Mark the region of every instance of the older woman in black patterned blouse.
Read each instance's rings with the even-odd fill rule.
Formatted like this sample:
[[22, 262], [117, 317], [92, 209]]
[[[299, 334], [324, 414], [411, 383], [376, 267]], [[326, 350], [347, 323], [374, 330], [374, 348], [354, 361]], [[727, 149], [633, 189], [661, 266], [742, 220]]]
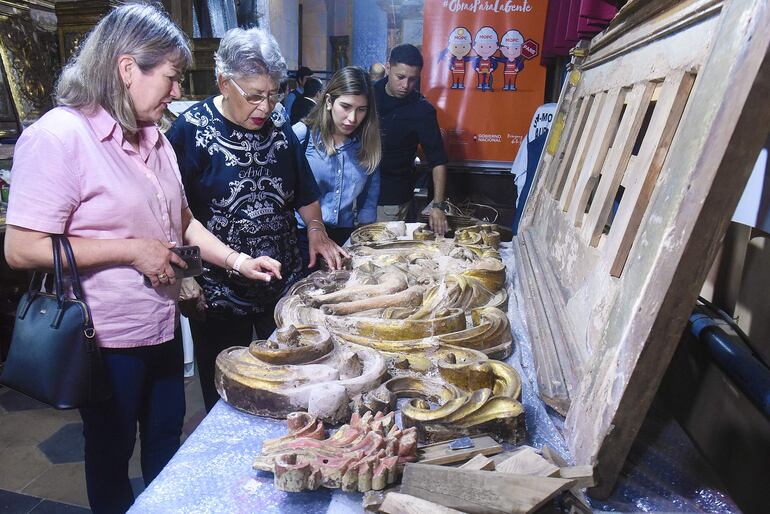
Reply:
[[195, 216], [223, 241], [244, 255], [266, 255], [281, 262], [283, 278], [260, 284], [244, 280], [228, 271], [243, 257], [237, 252], [228, 258], [227, 269], [208, 265], [199, 279], [206, 302], [205, 321], [191, 319], [191, 325], [205, 405], [209, 411], [218, 399], [214, 384], [215, 357], [220, 351], [234, 345], [247, 346], [252, 339], [252, 329], [261, 338], [266, 338], [275, 328], [273, 313], [275, 304], [287, 289], [303, 275], [302, 260], [297, 244], [295, 209], [306, 223], [310, 248], [310, 267], [314, 266], [319, 255], [334, 269], [340, 268], [345, 252], [327, 236], [322, 220], [318, 187], [299, 143], [288, 123], [280, 126], [271, 118], [271, 112], [280, 99], [279, 84], [286, 75], [286, 65], [274, 38], [263, 30], [255, 29], [233, 29], [223, 37], [215, 57], [218, 83], [221, 94], [199, 102], [179, 117], [166, 135], [175, 149], [189, 204]]

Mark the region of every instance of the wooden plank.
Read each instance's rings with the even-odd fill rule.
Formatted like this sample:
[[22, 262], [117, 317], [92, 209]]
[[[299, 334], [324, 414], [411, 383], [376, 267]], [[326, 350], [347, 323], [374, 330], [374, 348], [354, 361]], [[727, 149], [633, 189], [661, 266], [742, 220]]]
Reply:
[[493, 456], [489, 459], [492, 460], [494, 464], [495, 462], [495, 466], [500, 463], [503, 462], [513, 455], [513, 451], [507, 451], [509, 452], [504, 452]]
[[[551, 189], [539, 186], [546, 183], [546, 178], [552, 174], [551, 166], [556, 167], [562, 158], [564, 146], [572, 137], [568, 138], [564, 133], [566, 122], [571, 116], [573, 100], [581, 95], [579, 93], [582, 75], [579, 70], [580, 65], [586, 57], [589, 41], [581, 40], [571, 53], [571, 59], [568, 65], [569, 74], [563, 84], [557, 107], [556, 116], [541, 156], [531, 190], [534, 193], [527, 198], [519, 226], [519, 230], [523, 231], [530, 226], [533, 220], [534, 207], [538, 204], [538, 198]], [[559, 159], [554, 158], [559, 155]]]
[[[595, 486], [594, 471], [592, 466], [569, 466], [559, 453], [545, 443], [541, 449], [542, 456], [551, 463], [559, 467], [559, 476], [562, 478], [576, 480], [576, 483], [570, 490], [575, 502], [579, 507], [577, 512], [592, 512], [582, 498], [582, 494], [581, 489]], [[569, 499], [565, 497], [565, 500]]]
[[546, 444], [541, 448], [541, 452], [544, 458], [545, 458], [550, 462], [559, 467], [568, 467], [567, 462], [563, 459], [561, 455], [549, 446]]
[[579, 133], [579, 140], [574, 159], [570, 163], [564, 181], [564, 185], [555, 197], [560, 203], [562, 210], [566, 210], [565, 206], [571, 197], [577, 182], [579, 174], [582, 169], [587, 153], [593, 139], [600, 113], [602, 112], [606, 96], [606, 92], [599, 92], [593, 97], [583, 131]]
[[674, 134], [678, 125], [694, 81], [693, 75], [681, 71], [666, 78], [664, 82], [646, 134], [634, 163], [634, 168], [629, 167], [626, 173], [632, 176], [611, 226], [604, 252], [610, 262], [610, 273], [614, 276], [620, 276], [632, 244], [636, 236], [642, 217], [645, 213], [656, 182], [668, 152]]
[[561, 512], [565, 512], [571, 514], [593, 514], [594, 511], [588, 503], [584, 499], [583, 493], [576, 487], [572, 487], [568, 492], [564, 494], [563, 498], [560, 503]]
[[459, 466], [459, 469], [476, 470], [483, 470], [490, 471], [495, 469], [495, 462], [489, 458], [481, 454], [475, 456], [467, 462]]
[[594, 471], [593, 466], [587, 465], [578, 466], [560, 467], [558, 472], [558, 476], [565, 479], [575, 480], [576, 482], [575, 487], [580, 489], [592, 487], [596, 484], [594, 476]]
[[493, 455], [502, 452], [502, 446], [489, 436], [475, 436], [470, 438], [474, 445], [470, 448], [458, 449], [454, 450], [449, 447], [451, 441], [428, 445], [418, 448], [418, 461], [424, 464], [448, 464], [467, 460], [477, 455]]
[[627, 96], [627, 105], [605, 165], [582, 232], [583, 239], [593, 246], [597, 246], [611, 209], [613, 205], [618, 187], [625, 172], [656, 85], [650, 82], [641, 82], [636, 84]]
[[766, 140], [770, 123], [770, 30], [770, 4], [763, 0], [728, 2], [721, 13], [719, 38], [706, 44], [713, 50], [699, 73], [680, 123], [639, 229], [641, 241], [631, 249], [616, 300], [613, 305], [593, 362], [565, 421], [565, 437], [578, 464], [596, 463], [597, 486], [590, 493], [600, 497], [609, 493], [674, 351], [700, 288], [717, 251], [760, 149]]
[[551, 179], [545, 186], [552, 194], [554, 198], [558, 198], [564, 186], [567, 175], [567, 171], [574, 160], [580, 136], [585, 128], [589, 112], [594, 100], [594, 96], [590, 96], [579, 99], [579, 107], [575, 115], [571, 116], [568, 122], [570, 125], [570, 129], [566, 136], [563, 155], [559, 156], [559, 161], [554, 160], [551, 165], [555, 172], [551, 174]]
[[[705, 19], [714, 17], [722, 7], [723, 0], [657, 0], [645, 2], [635, 2], [623, 8], [612, 21], [607, 30], [597, 35], [592, 42], [591, 53], [584, 66], [586, 70], [599, 66], [611, 60], [616, 60], [626, 54], [651, 46], [664, 39], [688, 31], [682, 30]], [[678, 4], [664, 16], [654, 15], [674, 6]], [[686, 53], [673, 47], [670, 51], [682, 54]]]
[[389, 486], [382, 490], [370, 490], [363, 493], [362, 506], [365, 512], [378, 512], [381, 505], [384, 501], [388, 493], [400, 493], [400, 484], [397, 485]]
[[[573, 145], [573, 141], [572, 134], [574, 134], [577, 126], [575, 114], [581, 111], [585, 98], [581, 97], [574, 100], [574, 105], [570, 102], [568, 111], [558, 110], [555, 112], [551, 130], [555, 130], [553, 139], [550, 132], [542, 153], [550, 157], [552, 162], [546, 162], [542, 158], [539, 164], [547, 164], [543, 169], [544, 177], [543, 181], [545, 185], [546, 190], [551, 190], [560, 166], [566, 155], [568, 147]], [[572, 87], [573, 91], [578, 88]], [[561, 109], [561, 103], [558, 108]]]
[[496, 471], [523, 475], [542, 476], [550, 477], [559, 475], [560, 468], [548, 461], [537, 453], [533, 447], [522, 447], [513, 453], [509, 458], [495, 466]]
[[[559, 475], [562, 478], [576, 480], [576, 484], [570, 490], [579, 504], [586, 505], [582, 498], [582, 494], [579, 489], [595, 486], [594, 471], [592, 466], [569, 466], [559, 453], [546, 444], [541, 449], [542, 456], [547, 460], [560, 468]], [[589, 508], [586, 512], [592, 512]]]
[[386, 495], [385, 499], [379, 508], [379, 512], [390, 514], [461, 514], [461, 511], [456, 510], [413, 496], [405, 494], [391, 492]]
[[[591, 47], [591, 53], [582, 66], [587, 79], [582, 83], [586, 94], [599, 90], [604, 90], [645, 80], [661, 79], [678, 70], [696, 71], [704, 61], [712, 47], [703, 41], [710, 41], [718, 29], [719, 13], [724, 3], [720, 0], [682, 0], [677, 7], [662, 15], [646, 20], [643, 25], [629, 28], [623, 37], [607, 37], [607, 31], [594, 38]], [[642, 2], [660, 6], [660, 1], [652, 1]]]
[[527, 241], [531, 236], [529, 230], [515, 239], [514, 249], [517, 268], [517, 274], [522, 292], [525, 297], [525, 306], [527, 313], [527, 326], [531, 336], [533, 357], [535, 361], [540, 396], [544, 401], [558, 412], [565, 416], [569, 406], [569, 393], [557, 350], [566, 344], [558, 326], [552, 326], [545, 309], [545, 302], [538, 287], [540, 272], [536, 271], [536, 260], [531, 259], [529, 249], [532, 243]]
[[402, 493], [411, 495], [465, 512], [501, 514], [531, 512], [543, 505], [562, 491], [566, 490], [575, 485], [574, 481], [555, 478], [523, 476], [493, 471], [472, 471], [449, 467], [409, 463], [405, 466], [401, 489]]
[[629, 184], [633, 184], [636, 180], [637, 176], [632, 173], [628, 170], [635, 170], [638, 165], [636, 164], [637, 156], [632, 154], [629, 159], [628, 165], [626, 167], [626, 171], [622, 175], [621, 184], [626, 190], [629, 189]]
[[[677, 342], [749, 172], [770, 125], [770, 67], [768, 60], [770, 5], [762, 0], [727, 2], [684, 0], [664, 12], [656, 12], [611, 41], [604, 35], [605, 44], [588, 57], [582, 71], [579, 96], [598, 94], [644, 81], [665, 80], [640, 155], [631, 158], [620, 180], [626, 190], [608, 235], [599, 237], [598, 247], [580, 244], [575, 252], [566, 243], [573, 242], [562, 227], [565, 197], [576, 195], [577, 182], [597, 120], [595, 100], [577, 144], [573, 161], [565, 169], [564, 186], [555, 200], [539, 181], [530, 198], [522, 240], [529, 236], [535, 247], [527, 249], [533, 261], [542, 255], [552, 263], [540, 267], [559, 275], [529, 287], [531, 299], [566, 298], [568, 310], [560, 313], [549, 306], [527, 306], [527, 310], [556, 314], [557, 320], [544, 329], [530, 329], [548, 335], [569, 320], [582, 324], [578, 332], [592, 342], [591, 355], [577, 388], [569, 391], [570, 403], [564, 429], [567, 444], [578, 465], [594, 465], [597, 484], [591, 493], [602, 496], [610, 491]], [[574, 342], [565, 337], [566, 347], [554, 342], [556, 355], [568, 355]], [[598, 268], [588, 260], [598, 253], [604, 259]], [[521, 278], [522, 285], [548, 276]], [[646, 10], [638, 1], [632, 9]], [[559, 371], [565, 373], [564, 358]], [[627, 247], [620, 253], [620, 241]]]
[[[638, 50], [639, 55], [628, 56], [619, 63], [613, 63], [587, 72], [583, 87], [586, 94], [631, 84], [646, 80], [660, 80], [680, 70], [697, 74], [707, 54], [710, 47], [703, 44], [703, 40], [709, 40], [717, 30], [717, 19], [712, 19], [685, 32], [673, 35], [668, 39], [659, 41]], [[639, 62], [647, 62], [640, 66]]]
[[[561, 241], [566, 241], [574, 252], [567, 260], [574, 258], [580, 262], [584, 272], [588, 273], [600, 264], [597, 259], [592, 259], [589, 252], [580, 252], [573, 230], [568, 226], [564, 218], [556, 214], [550, 224], [551, 234], [544, 244], [539, 241], [537, 245], [530, 231], [521, 236], [527, 241], [536, 285], [543, 303], [546, 319], [554, 338], [554, 356], [558, 361], [568, 393], [568, 398], [578, 386], [583, 374], [584, 365], [591, 355], [590, 341], [578, 337], [577, 332], [566, 313], [568, 308], [566, 303], [568, 299], [564, 297], [565, 283], [557, 274], [553, 267], [565, 266], [563, 261], [555, 262], [554, 255], [549, 255], [548, 251]], [[557, 407], [550, 403], [552, 407], [561, 412]]]
[[609, 148], [612, 142], [624, 104], [625, 97], [627, 92], [625, 88], [618, 88], [608, 92], [604, 105], [599, 117], [595, 131], [575, 188], [571, 197], [565, 199], [563, 209], [568, 212], [567, 216], [571, 225], [577, 227], [581, 226], [588, 201], [603, 165]]

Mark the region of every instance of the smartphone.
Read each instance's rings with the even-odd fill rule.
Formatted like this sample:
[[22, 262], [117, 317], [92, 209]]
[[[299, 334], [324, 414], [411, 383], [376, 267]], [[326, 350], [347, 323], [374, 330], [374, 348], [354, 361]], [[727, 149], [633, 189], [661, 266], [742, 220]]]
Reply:
[[202, 264], [200, 252], [200, 248], [197, 246], [180, 246], [169, 249], [183, 259], [187, 265], [186, 269], [180, 268], [172, 264], [176, 278], [182, 278], [198, 276], [202, 273]]
[[[184, 269], [172, 264], [174, 272], [175, 279], [198, 276], [202, 273], [202, 263], [200, 253], [200, 248], [197, 246], [182, 246], [169, 249], [183, 259], [188, 267]], [[149, 278], [145, 275], [144, 282], [146, 286], [151, 287], [151, 283]]]

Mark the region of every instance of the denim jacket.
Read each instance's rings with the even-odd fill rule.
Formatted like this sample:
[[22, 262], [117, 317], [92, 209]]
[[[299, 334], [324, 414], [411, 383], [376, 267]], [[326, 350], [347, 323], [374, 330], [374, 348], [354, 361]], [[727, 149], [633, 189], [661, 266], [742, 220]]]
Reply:
[[[360, 146], [359, 138], [351, 138], [332, 156], [327, 155], [322, 144], [316, 146], [313, 137], [309, 137], [305, 153], [306, 157], [321, 192], [320, 200], [324, 224], [329, 227], [348, 228], [356, 225], [373, 223], [376, 219], [376, 211], [380, 188], [380, 172], [379, 167], [368, 176], [365, 168], [358, 163], [357, 156]], [[308, 133], [305, 123], [299, 122], [292, 127], [303, 146]], [[299, 226], [304, 227], [302, 219], [297, 215]]]

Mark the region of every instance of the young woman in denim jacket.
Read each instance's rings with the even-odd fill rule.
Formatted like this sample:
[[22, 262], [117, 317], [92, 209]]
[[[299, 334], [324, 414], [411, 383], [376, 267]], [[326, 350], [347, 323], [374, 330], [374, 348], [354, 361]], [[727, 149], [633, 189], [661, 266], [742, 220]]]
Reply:
[[326, 230], [330, 238], [340, 245], [344, 244], [356, 226], [375, 222], [380, 185], [379, 163], [381, 156], [379, 126], [372, 84], [367, 72], [361, 68], [350, 66], [341, 69], [334, 74], [322, 95], [322, 99], [307, 117], [293, 126], [294, 132], [305, 148], [305, 154], [321, 193], [322, 220], [310, 220], [307, 224], [298, 216], [300, 246], [307, 245], [307, 236], [312, 230]]

